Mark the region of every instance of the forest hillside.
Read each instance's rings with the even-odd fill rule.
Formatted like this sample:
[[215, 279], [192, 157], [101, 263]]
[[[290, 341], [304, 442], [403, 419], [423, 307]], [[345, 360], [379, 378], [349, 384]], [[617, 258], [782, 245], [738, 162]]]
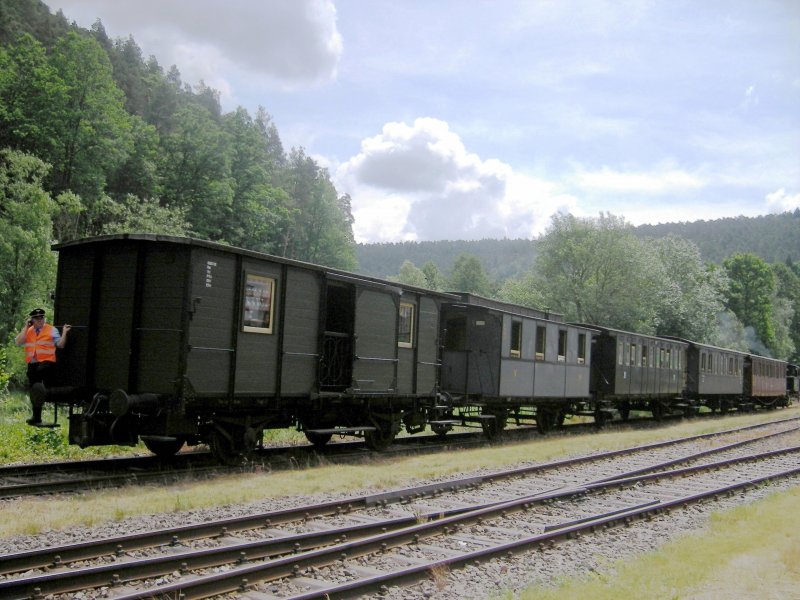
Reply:
[[[689, 240], [698, 246], [703, 260], [709, 263], [720, 263], [727, 257], [741, 253], [751, 253], [769, 263], [780, 263], [800, 260], [800, 209], [790, 213], [774, 214], [750, 218], [744, 216], [707, 221], [683, 222], [633, 227], [636, 237], [657, 239], [673, 235]], [[356, 253], [360, 271], [373, 276], [384, 277], [398, 273], [404, 261], [408, 260], [418, 266], [430, 261], [445, 273], [450, 271], [459, 255], [468, 254], [477, 257], [490, 278], [501, 281], [513, 276], [521, 276], [532, 268], [536, 258], [537, 240], [500, 240], [410, 242], [369, 244], [358, 244]]]

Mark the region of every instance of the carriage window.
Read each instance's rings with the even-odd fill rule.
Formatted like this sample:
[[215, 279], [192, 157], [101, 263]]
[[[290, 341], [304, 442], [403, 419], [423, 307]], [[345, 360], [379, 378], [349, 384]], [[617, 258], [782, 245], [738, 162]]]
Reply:
[[580, 333], [578, 337], [577, 360], [579, 364], [584, 364], [586, 357], [586, 334]]
[[511, 333], [510, 356], [516, 358], [521, 358], [522, 334], [522, 321], [512, 321], [511, 326]]
[[546, 336], [546, 328], [542, 326], [537, 326], [536, 331], [536, 337], [535, 358], [541, 360], [545, 360]]
[[666, 367], [668, 368], [672, 368], [672, 358], [671, 349], [667, 349], [666, 352]]
[[622, 365], [623, 363], [624, 345], [622, 341], [618, 341], [618, 365]]
[[567, 331], [563, 330], [559, 330], [558, 351], [558, 361], [562, 362], [566, 361], [567, 345]]
[[247, 332], [271, 334], [273, 330], [273, 319], [275, 279], [247, 273], [245, 279], [245, 285], [243, 301], [243, 313], [242, 330]]
[[630, 363], [631, 366], [636, 366], [637, 364], [637, 345], [635, 344], [631, 344], [631, 348]]
[[401, 302], [399, 309], [398, 338], [398, 347], [410, 348], [413, 347], [414, 315], [414, 305], [410, 303]]
[[666, 364], [665, 359], [665, 349], [663, 348], [659, 348], [659, 361], [657, 367], [660, 368], [664, 368], [665, 364]]
[[641, 366], [643, 367], [647, 367], [648, 365], [648, 353], [649, 347], [643, 344], [642, 349]]

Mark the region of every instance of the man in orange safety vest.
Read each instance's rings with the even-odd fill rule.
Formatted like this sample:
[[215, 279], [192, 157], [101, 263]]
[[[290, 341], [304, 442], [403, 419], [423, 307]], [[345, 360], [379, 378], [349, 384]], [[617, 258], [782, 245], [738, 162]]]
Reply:
[[[27, 364], [27, 377], [30, 388], [39, 382], [46, 387], [50, 384], [55, 370], [56, 356], [56, 348], [63, 348], [66, 342], [67, 335], [72, 326], [64, 324], [61, 335], [57, 328], [45, 322], [45, 311], [41, 308], [36, 308], [29, 313], [29, 317], [25, 325], [16, 337], [16, 344], [25, 347], [25, 360]], [[44, 396], [37, 394], [31, 394], [32, 416], [26, 422], [31, 425], [37, 425], [41, 423], [42, 406], [44, 402]]]

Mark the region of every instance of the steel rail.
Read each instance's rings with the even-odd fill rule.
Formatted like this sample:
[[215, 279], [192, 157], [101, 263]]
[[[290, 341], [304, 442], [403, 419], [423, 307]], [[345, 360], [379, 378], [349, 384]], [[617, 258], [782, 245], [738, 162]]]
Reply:
[[[326, 531], [299, 534], [253, 542], [238, 543], [219, 548], [186, 551], [161, 557], [140, 559], [64, 572], [55, 572], [16, 580], [0, 581], [0, 595], [5, 598], [25, 598], [41, 594], [62, 593], [109, 585], [116, 585], [176, 571], [182, 572], [234, 563], [241, 563], [314, 549], [327, 544], [341, 544], [342, 540], [353, 539], [358, 540], [366, 537], [413, 526], [420, 522], [431, 522], [499, 505], [508, 506], [511, 500], [442, 511], [434, 511], [423, 515], [393, 518], [380, 522], [357, 525]], [[770, 458], [784, 454], [800, 452], [799, 446], [668, 471], [610, 480], [602, 480], [560, 490], [520, 497], [512, 502], [532, 505], [625, 485], [632, 485], [639, 482], [678, 477], [737, 464]], [[545, 531], [594, 520], [596, 515], [560, 524], [545, 527]], [[631, 506], [603, 514], [608, 515], [627, 512]], [[652, 501], [637, 507], [651, 506], [660, 502]]]
[[[565, 490], [520, 498], [474, 509], [460, 514], [418, 524], [354, 541], [347, 541], [331, 546], [278, 558], [263, 563], [234, 568], [224, 573], [204, 576], [113, 596], [117, 600], [134, 600], [178, 594], [183, 599], [188, 600], [232, 592], [246, 592], [252, 581], [271, 581], [297, 574], [304, 568], [325, 566], [338, 561], [385, 551], [389, 548], [418, 542], [422, 538], [457, 529], [461, 526], [503, 516], [512, 511], [526, 510], [535, 504], [587, 493], [588, 489], [581, 485]], [[800, 466], [791, 469], [700, 492], [665, 502], [639, 504], [627, 509], [606, 512], [578, 522], [568, 522], [557, 528], [519, 540], [401, 570], [397, 572], [324, 588], [309, 593], [292, 596], [293, 600], [320, 598], [350, 597], [388, 584], [406, 580], [410, 576], [418, 579], [437, 567], [462, 565], [477, 560], [524, 550], [530, 546], [573, 536], [583, 531], [622, 522], [629, 522], [635, 517], [655, 512], [661, 512], [777, 478], [800, 474]], [[604, 487], [617, 487], [620, 482], [603, 482]], [[672, 477], [677, 475], [664, 471], [659, 477]], [[790, 452], [800, 452], [800, 447], [794, 447]], [[724, 461], [730, 465], [737, 461]], [[632, 477], [627, 483], [636, 482]]]
[[[108, 538], [10, 554], [0, 555], [0, 574], [15, 572], [93, 558], [103, 555], [116, 554], [148, 547], [218, 536], [222, 532], [242, 531], [314, 517], [322, 516], [403, 501], [417, 497], [430, 496], [480, 485], [491, 481], [529, 475], [555, 469], [598, 461], [745, 431], [765, 425], [747, 427], [663, 441], [585, 456], [576, 457], [491, 473], [356, 497], [241, 517], [236, 517], [145, 532], [119, 537]], [[798, 430], [794, 428], [772, 433], [697, 453], [700, 457], [717, 453], [779, 435], [784, 435]], [[695, 453], [647, 467], [650, 471], [695, 459]], [[630, 477], [635, 473], [624, 473], [614, 477]], [[781, 425], [796, 419], [773, 422]]]
[[[428, 577], [436, 570], [463, 566], [483, 560], [526, 551], [533, 547], [539, 547], [559, 541], [572, 538], [601, 527], [609, 527], [621, 524], [630, 524], [633, 520], [687, 506], [714, 497], [755, 486], [776, 479], [800, 475], [800, 466], [780, 472], [717, 488], [656, 504], [646, 504], [622, 513], [617, 512], [606, 515], [598, 515], [596, 519], [575, 524], [568, 524], [561, 528], [501, 545], [456, 556], [413, 566], [400, 572], [376, 576], [333, 586], [324, 589], [286, 597], [284, 600], [301, 600], [349, 598], [388, 586], [415, 582]], [[117, 600], [129, 600], [148, 597], [144, 595], [129, 595], [117, 597]], [[249, 578], [243, 577], [238, 588], [245, 592], [249, 584]], [[183, 596], [186, 600], [197, 597], [183, 591]]]

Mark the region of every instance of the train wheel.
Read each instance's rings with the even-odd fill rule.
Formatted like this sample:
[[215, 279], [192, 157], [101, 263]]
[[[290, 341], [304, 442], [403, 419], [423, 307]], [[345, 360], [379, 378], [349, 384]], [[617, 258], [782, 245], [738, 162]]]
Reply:
[[141, 438], [148, 450], [160, 458], [169, 458], [173, 456], [182, 448], [185, 443], [185, 438], [179, 436], [172, 439], [158, 439], [145, 437]]
[[230, 466], [234, 466], [241, 465], [255, 448], [255, 444], [251, 445], [246, 442], [244, 432], [241, 428], [233, 427], [229, 429], [224, 429], [220, 426], [216, 426], [211, 433], [209, 441], [210, 450], [215, 459], [221, 463]]
[[317, 433], [307, 430], [305, 430], [304, 433], [308, 441], [312, 444], [317, 448], [321, 448], [325, 446], [332, 438], [332, 434], [328, 433], [327, 434]]
[[629, 402], [624, 402], [619, 406], [618, 410], [620, 418], [623, 422], [628, 422], [630, 415], [630, 406]]
[[554, 429], [557, 423], [557, 412], [552, 409], [544, 408], [538, 408], [536, 416], [536, 424], [537, 430], [540, 434], [545, 435]]
[[659, 400], [655, 400], [650, 402], [650, 407], [652, 415], [655, 420], [659, 421], [663, 419], [665, 415], [665, 407]]
[[502, 434], [506, 426], [507, 414], [505, 410], [499, 410], [495, 411], [486, 411], [482, 413], [485, 415], [493, 415], [495, 418], [483, 419], [481, 423], [484, 435], [487, 439], [492, 440], [499, 438]]
[[394, 439], [396, 434], [392, 427], [378, 427], [373, 431], [369, 431], [365, 432], [365, 443], [368, 448], [375, 451], [380, 451], [384, 450], [390, 446]]
[[431, 428], [435, 435], [443, 439], [449, 431], [452, 430], [452, 425], [432, 424]]
[[594, 421], [595, 427], [599, 429], [604, 427], [609, 420], [611, 420], [607, 411], [597, 408], [594, 414]]
[[386, 413], [378, 414], [374, 413], [368, 417], [371, 424], [375, 429], [371, 431], [366, 431], [364, 437], [366, 446], [370, 449], [376, 451], [380, 451], [384, 450], [392, 443], [400, 429], [400, 420], [399, 416], [391, 413]]

